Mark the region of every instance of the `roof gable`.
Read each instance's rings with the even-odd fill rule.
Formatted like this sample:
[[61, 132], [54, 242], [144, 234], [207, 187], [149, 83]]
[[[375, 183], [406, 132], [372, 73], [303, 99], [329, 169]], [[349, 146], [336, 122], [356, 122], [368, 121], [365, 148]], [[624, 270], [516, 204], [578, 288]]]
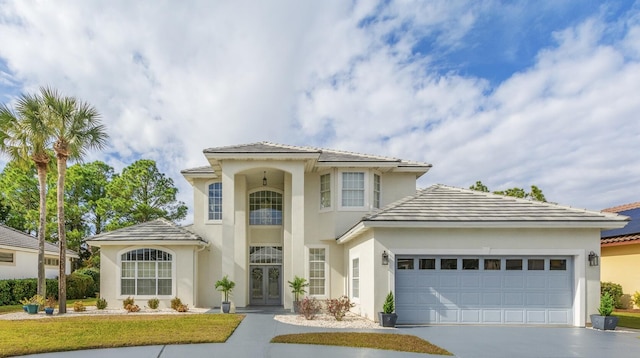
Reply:
[[132, 241], [157, 241], [178, 242], [199, 244], [207, 242], [203, 238], [165, 219], [157, 219], [152, 221], [146, 222], [93, 236], [85, 240], [90, 243], [106, 243], [113, 242], [118, 243]]

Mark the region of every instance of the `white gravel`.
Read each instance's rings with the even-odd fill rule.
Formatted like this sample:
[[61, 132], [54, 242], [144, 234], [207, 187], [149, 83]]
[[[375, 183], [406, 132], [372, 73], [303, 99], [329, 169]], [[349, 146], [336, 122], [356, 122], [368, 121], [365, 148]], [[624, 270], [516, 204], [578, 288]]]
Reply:
[[59, 315], [57, 309], [55, 310], [53, 315], [46, 315], [44, 311], [41, 311], [37, 314], [29, 314], [25, 312], [19, 312], [4, 314], [0, 315], [0, 320], [18, 320], [41, 319], [54, 319], [60, 317], [95, 316], [98, 315], [130, 315], [167, 314], [195, 314], [207, 312], [210, 309], [202, 308], [195, 308], [189, 307], [189, 311], [184, 313], [178, 312], [170, 308], [158, 309], [155, 310], [144, 307], [143, 306], [139, 312], [130, 313], [122, 308], [107, 308], [103, 310], [99, 310], [94, 306], [86, 306], [86, 311], [82, 312], [77, 312], [73, 311], [73, 308], [67, 308], [67, 314]]
[[324, 314], [319, 314], [312, 320], [307, 320], [301, 315], [277, 315], [273, 318], [280, 322], [288, 324], [314, 327], [331, 328], [367, 329], [395, 329], [388, 327], [382, 327], [377, 323], [365, 318], [349, 312], [343, 319], [342, 321], [338, 321], [332, 316]]

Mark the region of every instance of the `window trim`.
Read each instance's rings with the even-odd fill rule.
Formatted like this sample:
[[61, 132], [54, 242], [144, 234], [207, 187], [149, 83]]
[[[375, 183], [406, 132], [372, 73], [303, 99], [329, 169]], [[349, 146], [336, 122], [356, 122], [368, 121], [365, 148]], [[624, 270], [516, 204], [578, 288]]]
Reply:
[[[59, 257], [49, 256], [45, 256], [45, 266], [52, 267], [59, 267], [59, 261]], [[47, 259], [57, 260], [58, 262], [57, 264], [47, 264]]]
[[[151, 245], [149, 246], [137, 246], [127, 247], [117, 252], [117, 262], [118, 268], [116, 271], [116, 295], [117, 299], [124, 299], [130, 296], [135, 298], [142, 299], [158, 298], [165, 299], [174, 297], [175, 293], [177, 292], [176, 269], [177, 255], [174, 251], [166, 247], [156, 246]], [[166, 252], [172, 255], [171, 266], [171, 295], [144, 295], [122, 294], [122, 254], [139, 249], [154, 249]], [[126, 261], [129, 262], [138, 262], [136, 261]], [[159, 262], [157, 261], [148, 261], [151, 262]]]
[[325, 249], [324, 270], [324, 295], [311, 295], [309, 286], [309, 297], [313, 297], [322, 299], [329, 297], [330, 279], [330, 269], [329, 265], [330, 259], [329, 245], [305, 245], [305, 277], [309, 283], [311, 282], [310, 271], [310, 249]]
[[[333, 183], [334, 177], [333, 173], [329, 171], [325, 172], [319, 173], [319, 197], [320, 203], [319, 208], [320, 212], [330, 211], [333, 209], [335, 200], [334, 197]], [[329, 177], [329, 186], [328, 190], [329, 196], [329, 205], [323, 208], [322, 197], [323, 192], [322, 189], [322, 177], [326, 175], [330, 176]]]
[[12, 255], [12, 261], [10, 262], [0, 262], [0, 265], [5, 266], [15, 266], [16, 264], [16, 253], [18, 252], [11, 250], [0, 250], [0, 252], [10, 254]]
[[[341, 170], [338, 171], [338, 189], [339, 197], [337, 201], [338, 209], [342, 211], [367, 211], [369, 207], [370, 199], [369, 193], [370, 189], [371, 174], [369, 170], [364, 169], [352, 168]], [[363, 173], [363, 206], [343, 206], [343, 177], [345, 173]]]
[[[360, 276], [361, 278], [360, 271], [361, 271], [360, 258], [359, 256], [355, 256], [351, 258], [350, 271], [350, 285], [349, 296], [354, 302], [359, 303], [361, 295], [361, 281]], [[358, 285], [358, 296], [354, 296], [354, 287], [355, 287], [354, 283], [357, 277]], [[354, 273], [354, 264], [357, 259], [358, 265], [358, 276], [356, 277]]]
[[[224, 201], [223, 195], [222, 180], [213, 180], [205, 182], [205, 198], [204, 203], [205, 211], [204, 209], [205, 223], [208, 224], [222, 224], [223, 208], [223, 199]], [[221, 193], [220, 219], [209, 219], [209, 188], [211, 185], [219, 183], [221, 187], [220, 189]]]

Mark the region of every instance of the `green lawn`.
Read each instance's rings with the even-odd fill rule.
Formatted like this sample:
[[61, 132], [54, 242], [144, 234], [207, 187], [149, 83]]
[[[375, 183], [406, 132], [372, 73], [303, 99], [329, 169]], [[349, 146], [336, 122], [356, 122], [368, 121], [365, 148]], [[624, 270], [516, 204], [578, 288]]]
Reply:
[[[85, 306], [95, 306], [97, 298], [87, 298], [85, 299], [75, 299], [67, 300], [67, 304], [68, 310], [73, 310], [73, 306], [74, 302], [78, 301], [82, 301]], [[24, 310], [22, 305], [6, 305], [4, 306], [0, 306], [0, 316], [1, 314], [17, 312]], [[56, 308], [57, 311], [57, 305]]]
[[622, 327], [640, 329], [640, 313], [635, 312], [615, 311], [612, 315], [619, 317], [618, 327]]
[[377, 333], [337, 332], [325, 332], [323, 333], [314, 333], [292, 334], [277, 336], [272, 339], [270, 343], [283, 343], [304, 344], [327, 345], [377, 349], [443, 355], [453, 355], [444, 349], [434, 345], [427, 341], [412, 335], [399, 334]]
[[7, 320], [0, 320], [0, 357], [50, 352], [102, 348], [153, 345], [198, 343], [224, 343], [243, 319], [244, 315], [228, 314], [187, 314], [183, 315], [126, 315], [67, 317], [44, 319], [11, 321]]

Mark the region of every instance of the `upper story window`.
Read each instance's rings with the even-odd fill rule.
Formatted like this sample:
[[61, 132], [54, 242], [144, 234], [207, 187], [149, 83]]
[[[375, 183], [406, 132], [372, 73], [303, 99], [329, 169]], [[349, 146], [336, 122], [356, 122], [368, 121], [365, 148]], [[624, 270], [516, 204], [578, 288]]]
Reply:
[[222, 220], [222, 183], [220, 182], [209, 184], [208, 189], [208, 220]]
[[381, 191], [380, 176], [374, 173], [373, 197], [373, 204], [375, 208], [380, 208], [380, 193]]
[[283, 203], [282, 194], [274, 191], [263, 190], [261, 191], [254, 192], [249, 195], [250, 225], [282, 225], [282, 219]]
[[342, 172], [342, 199], [341, 201], [342, 207], [364, 207], [365, 199], [365, 182], [364, 178], [365, 176], [364, 172]]
[[330, 174], [325, 174], [320, 176], [320, 208], [331, 208], [331, 179]]
[[143, 248], [129, 251], [121, 255], [121, 295], [172, 295], [172, 255], [162, 250], [147, 248]]

